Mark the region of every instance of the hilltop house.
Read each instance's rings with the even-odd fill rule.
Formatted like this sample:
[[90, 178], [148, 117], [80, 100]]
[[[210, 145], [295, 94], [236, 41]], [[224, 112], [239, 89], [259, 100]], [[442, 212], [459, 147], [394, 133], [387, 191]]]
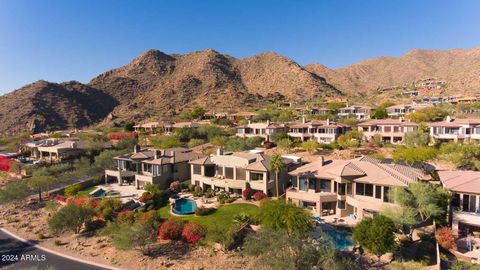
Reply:
[[480, 232], [480, 172], [476, 171], [438, 171], [438, 174], [443, 185], [445, 187], [452, 193], [451, 206], [451, 212], [450, 219], [454, 233], [457, 234], [464, 235], [471, 232]]
[[427, 123], [430, 129], [430, 133], [431, 137], [437, 140], [442, 141], [447, 141], [451, 140], [456, 141], [462, 141], [472, 139], [480, 139], [480, 119], [453, 119], [448, 116], [445, 121], [439, 122], [435, 122]]
[[357, 120], [365, 120], [370, 119], [370, 114], [372, 110], [372, 107], [368, 106], [358, 105], [352, 105], [354, 106], [349, 106], [342, 108], [340, 108], [338, 115], [340, 117], [348, 117], [349, 115], [353, 115], [355, 116]]
[[[44, 162], [51, 163], [62, 162], [74, 159], [79, 157], [84, 154], [86, 149], [89, 147], [90, 143], [76, 138], [51, 138], [42, 140], [29, 142], [24, 145], [26, 149], [30, 150], [30, 159], [34, 161]], [[104, 148], [109, 148], [112, 146], [108, 143], [104, 143]]]
[[320, 120], [314, 120], [306, 122], [305, 118], [302, 118], [302, 123], [289, 126], [288, 134], [290, 137], [299, 138], [303, 141], [310, 140], [314, 140], [320, 143], [331, 143], [335, 141], [338, 137], [346, 132], [349, 128], [349, 126], [332, 122], [328, 119], [324, 121]]
[[405, 137], [405, 132], [416, 131], [419, 125], [413, 122], [406, 122], [401, 118], [399, 119], [377, 119], [358, 124], [358, 130], [363, 132], [363, 140], [367, 141], [371, 140], [374, 135], [380, 135], [383, 141], [393, 143], [398, 143], [403, 142]]
[[400, 104], [398, 105], [394, 105], [386, 108], [387, 112], [389, 118], [402, 118], [406, 115], [410, 113], [414, 113], [415, 111], [419, 109], [419, 105], [412, 105], [404, 104]]
[[374, 215], [381, 211], [382, 207], [386, 205], [394, 205], [391, 199], [388, 195], [391, 189], [396, 186], [407, 186], [412, 183], [429, 177], [422, 170], [402, 165], [382, 163], [378, 160], [366, 157], [349, 160], [330, 160], [326, 161], [322, 159], [303, 166], [291, 172], [292, 187], [285, 192], [287, 200], [312, 210], [317, 214], [322, 216], [351, 217], [355, 219]]
[[185, 128], [194, 129], [198, 128], [201, 125], [200, 122], [195, 121], [192, 121], [188, 122], [178, 122], [165, 125], [164, 126], [164, 130], [166, 134], [171, 134], [177, 129]]
[[168, 188], [171, 182], [176, 180], [183, 181], [190, 179], [190, 170], [188, 162], [200, 158], [200, 154], [195, 153], [189, 149], [185, 148], [155, 149], [141, 149], [139, 145], [135, 145], [134, 152], [114, 157], [116, 169], [109, 169], [105, 170], [105, 181], [108, 182], [112, 180], [120, 184], [134, 184], [137, 189], [142, 189], [147, 183], [159, 185], [163, 189]]
[[150, 123], [138, 124], [133, 126], [135, 132], [143, 132], [150, 133], [163, 132], [164, 130], [164, 124], [157, 122], [148, 122]]
[[[262, 153], [245, 151], [246, 152], [223, 153], [223, 150], [218, 150], [216, 155], [213, 155], [196, 160], [190, 161], [191, 169], [191, 183], [201, 187], [204, 190], [210, 189], [217, 190], [224, 190], [233, 193], [240, 194], [245, 188], [250, 187], [254, 192], [259, 191], [263, 192], [269, 196], [274, 196], [276, 193], [275, 172], [271, 169], [270, 164], [271, 156]], [[283, 194], [289, 179], [288, 172], [300, 164], [299, 158], [289, 157], [283, 157], [284, 168], [279, 175], [279, 194]]]
[[247, 125], [239, 126], [236, 127], [236, 136], [241, 137], [262, 137], [268, 140], [270, 135], [275, 133], [286, 132], [287, 129], [285, 125], [281, 124], [273, 123], [267, 120], [267, 122], [261, 123], [252, 123], [249, 121]]

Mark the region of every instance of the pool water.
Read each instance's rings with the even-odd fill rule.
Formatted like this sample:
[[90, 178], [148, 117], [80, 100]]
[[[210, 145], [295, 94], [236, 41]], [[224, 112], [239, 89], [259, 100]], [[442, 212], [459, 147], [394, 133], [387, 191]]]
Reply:
[[89, 195], [92, 197], [104, 197], [107, 193], [107, 191], [103, 189], [99, 188], [101, 189], [99, 189]]
[[180, 215], [186, 215], [193, 214], [195, 211], [197, 206], [195, 201], [190, 199], [181, 198], [176, 200], [173, 209], [173, 213]]
[[338, 250], [346, 250], [350, 247], [354, 245], [354, 242], [352, 238], [352, 233], [348, 231], [339, 230], [329, 225], [322, 225], [316, 228], [316, 230], [320, 232], [323, 232], [325, 236], [326, 235], [328, 239], [324, 239], [326, 240], [324, 244], [328, 246], [332, 247]]

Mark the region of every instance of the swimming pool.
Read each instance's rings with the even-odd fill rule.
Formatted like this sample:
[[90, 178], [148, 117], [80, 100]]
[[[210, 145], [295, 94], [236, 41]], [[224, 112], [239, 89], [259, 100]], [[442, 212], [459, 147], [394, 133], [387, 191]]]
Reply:
[[94, 198], [99, 197], [104, 197], [107, 193], [107, 191], [101, 188], [98, 188], [98, 189], [90, 193], [90, 196]]
[[315, 231], [316, 231], [313, 235], [314, 237], [322, 238], [322, 232], [326, 237], [327, 239], [321, 239], [326, 246], [332, 247], [338, 250], [346, 250], [350, 247], [354, 245], [354, 242], [352, 238], [352, 233], [348, 231], [340, 230], [332, 226], [324, 224], [316, 227]]
[[173, 213], [180, 215], [189, 215], [195, 213], [195, 211], [197, 206], [195, 201], [191, 199], [190, 199], [183, 198], [175, 200], [175, 201], [173, 209], [172, 208]]

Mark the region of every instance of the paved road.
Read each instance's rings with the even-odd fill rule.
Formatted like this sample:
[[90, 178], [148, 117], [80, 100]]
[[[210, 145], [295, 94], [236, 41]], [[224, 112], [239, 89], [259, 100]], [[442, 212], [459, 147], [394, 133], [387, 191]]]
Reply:
[[33, 267], [37, 267], [37, 269], [45, 269], [48, 267], [52, 267], [56, 270], [61, 270], [65, 269], [72, 270], [99, 270], [108, 269], [97, 266], [84, 263], [60, 256], [40, 249], [28, 243], [23, 242], [11, 236], [0, 230], [0, 269], [30, 269]]

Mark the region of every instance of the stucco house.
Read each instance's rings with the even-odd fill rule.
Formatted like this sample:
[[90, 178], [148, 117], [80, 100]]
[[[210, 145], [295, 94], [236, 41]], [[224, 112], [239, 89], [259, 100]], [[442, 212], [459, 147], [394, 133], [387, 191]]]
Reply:
[[452, 229], [455, 234], [464, 235], [473, 232], [480, 232], [480, 171], [465, 171], [458, 170], [454, 171], [437, 171], [442, 185], [450, 191], [452, 195], [451, 204], [451, 218]]
[[360, 219], [366, 216], [372, 216], [380, 212], [385, 205], [394, 205], [388, 194], [394, 186], [407, 186], [411, 183], [430, 178], [421, 169], [395, 164], [384, 163], [378, 160], [366, 156], [354, 159], [348, 160], [319, 160], [303, 166], [289, 173], [292, 177], [292, 187], [285, 192], [287, 200], [299, 205], [310, 209], [319, 216], [329, 216], [334, 215], [339, 218], [348, 217]]
[[199, 158], [203, 155], [196, 153], [189, 149], [185, 148], [153, 149], [141, 149], [139, 145], [135, 145], [134, 152], [118, 156], [114, 158], [116, 165], [116, 169], [109, 169], [105, 170], [105, 182], [113, 181], [112, 180], [120, 184], [134, 184], [137, 189], [142, 189], [147, 183], [159, 185], [163, 189], [168, 188], [171, 182], [176, 181], [184, 181], [190, 179], [190, 167], [188, 162]]
[[312, 120], [307, 122], [304, 117], [302, 119], [302, 123], [290, 125], [288, 129], [288, 134], [290, 137], [299, 138], [303, 141], [310, 140], [314, 140], [320, 143], [331, 143], [335, 141], [339, 136], [343, 134], [351, 128], [346, 125], [342, 124], [338, 124], [329, 120]]
[[[204, 190], [210, 189], [217, 190], [224, 190], [232, 193], [241, 194], [242, 190], [248, 187], [254, 191], [259, 191], [263, 192], [269, 196], [276, 196], [276, 185], [275, 181], [276, 175], [270, 166], [271, 156], [256, 152], [247, 151], [243, 152], [225, 153], [220, 149], [215, 156], [213, 155], [199, 159], [190, 161], [191, 169], [191, 183], [201, 187]], [[279, 194], [283, 194], [288, 184], [289, 177], [288, 173], [299, 165], [300, 159], [293, 157], [283, 157], [284, 168], [279, 175]]]
[[363, 123], [358, 124], [358, 130], [363, 132], [363, 139], [368, 142], [372, 137], [376, 135], [380, 135], [383, 141], [393, 143], [400, 143], [404, 141], [406, 132], [414, 131], [418, 129], [419, 124], [412, 122], [405, 121], [402, 118], [398, 119], [376, 119], [367, 121]]

